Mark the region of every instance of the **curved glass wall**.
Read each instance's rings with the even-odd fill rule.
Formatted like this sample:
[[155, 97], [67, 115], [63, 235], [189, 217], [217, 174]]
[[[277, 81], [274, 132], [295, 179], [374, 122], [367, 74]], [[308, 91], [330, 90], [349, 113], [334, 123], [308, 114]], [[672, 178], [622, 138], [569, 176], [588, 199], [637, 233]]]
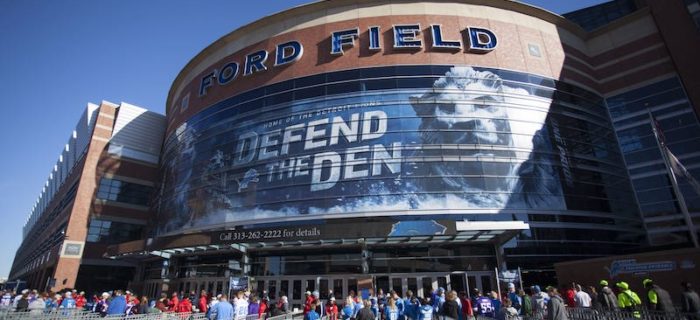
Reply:
[[[420, 216], [444, 216], [474, 220], [527, 220], [534, 229], [522, 235], [520, 240], [591, 239], [593, 233], [597, 241], [637, 241], [639, 218], [630, 185], [602, 98], [583, 89], [550, 79], [510, 71], [461, 66], [431, 66], [379, 67], [327, 73], [290, 80], [249, 91], [220, 102], [195, 115], [167, 137], [162, 160], [163, 180], [159, 202], [159, 235], [190, 229], [203, 229], [268, 222], [377, 216], [411, 219]], [[554, 237], [538, 228], [559, 230]]]

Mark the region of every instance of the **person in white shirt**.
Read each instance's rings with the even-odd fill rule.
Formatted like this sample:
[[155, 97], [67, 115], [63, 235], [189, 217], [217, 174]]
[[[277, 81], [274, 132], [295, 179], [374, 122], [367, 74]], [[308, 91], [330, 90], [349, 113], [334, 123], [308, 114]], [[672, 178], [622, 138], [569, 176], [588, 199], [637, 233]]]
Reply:
[[588, 308], [590, 308], [592, 300], [589, 294], [582, 290], [582, 288], [578, 283], [575, 288], [576, 288], [576, 293], [574, 299], [577, 307]]
[[27, 289], [25, 289], [15, 296], [13, 300], [12, 305], [13, 310], [16, 310], [17, 308], [17, 304], [24, 294], [28, 294], [29, 290]]
[[12, 293], [9, 291], [8, 291], [3, 294], [1, 299], [0, 302], [0, 310], [4, 310], [9, 309], [10, 305], [12, 302]]
[[242, 291], [239, 291], [236, 296], [234, 300], [234, 313], [235, 319], [240, 320], [244, 320], [247, 316], [249, 303], [247, 299]]
[[215, 297], [212, 298], [210, 302], [209, 309], [213, 308], [219, 301], [222, 295], [220, 294]]

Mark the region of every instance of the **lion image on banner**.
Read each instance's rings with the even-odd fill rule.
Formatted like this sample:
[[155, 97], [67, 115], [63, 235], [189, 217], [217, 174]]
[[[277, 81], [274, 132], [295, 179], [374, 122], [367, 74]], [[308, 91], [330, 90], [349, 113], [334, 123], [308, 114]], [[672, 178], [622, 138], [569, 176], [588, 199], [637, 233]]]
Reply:
[[442, 77], [435, 81], [431, 90], [419, 96], [411, 96], [411, 105], [421, 120], [419, 129], [422, 146], [449, 145], [459, 144], [462, 151], [460, 161], [439, 161], [420, 165], [423, 175], [440, 177], [442, 184], [438, 187], [452, 194], [452, 203], [459, 202], [471, 208], [564, 208], [560, 181], [551, 161], [540, 152], [552, 150], [544, 123], [552, 100], [532, 98], [526, 89], [504, 85], [500, 76], [488, 71], [477, 71], [470, 67], [453, 67]]

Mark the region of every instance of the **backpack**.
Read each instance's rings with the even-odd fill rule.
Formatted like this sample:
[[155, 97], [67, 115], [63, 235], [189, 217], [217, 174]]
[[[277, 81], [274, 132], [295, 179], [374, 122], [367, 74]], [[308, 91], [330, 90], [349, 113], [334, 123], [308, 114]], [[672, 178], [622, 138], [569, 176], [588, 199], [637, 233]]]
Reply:
[[527, 315], [532, 315], [533, 311], [532, 306], [532, 301], [530, 297], [526, 296], [522, 297], [523, 301], [522, 306], [522, 314]]
[[505, 318], [507, 320], [516, 320], [520, 319], [518, 315], [516, 314], [514, 314], [506, 313]]

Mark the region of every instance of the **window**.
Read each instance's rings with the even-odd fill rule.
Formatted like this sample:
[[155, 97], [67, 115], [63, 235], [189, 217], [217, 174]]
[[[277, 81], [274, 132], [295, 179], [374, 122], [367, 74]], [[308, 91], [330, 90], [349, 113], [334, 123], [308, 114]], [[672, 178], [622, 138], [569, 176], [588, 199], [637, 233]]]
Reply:
[[86, 240], [87, 242], [112, 244], [130, 241], [140, 239], [142, 234], [143, 226], [139, 225], [111, 221], [99, 219], [91, 219], [89, 226], [88, 235]]
[[183, 97], [181, 101], [180, 110], [181, 113], [186, 111], [188, 109], [189, 103], [190, 95], [189, 93]]
[[700, 29], [700, 1], [696, 0], [684, 0], [685, 5], [697, 28]]
[[99, 187], [97, 197], [99, 199], [115, 201], [144, 206], [148, 205], [150, 195], [152, 191], [152, 187], [131, 183], [113, 179], [102, 178]]

